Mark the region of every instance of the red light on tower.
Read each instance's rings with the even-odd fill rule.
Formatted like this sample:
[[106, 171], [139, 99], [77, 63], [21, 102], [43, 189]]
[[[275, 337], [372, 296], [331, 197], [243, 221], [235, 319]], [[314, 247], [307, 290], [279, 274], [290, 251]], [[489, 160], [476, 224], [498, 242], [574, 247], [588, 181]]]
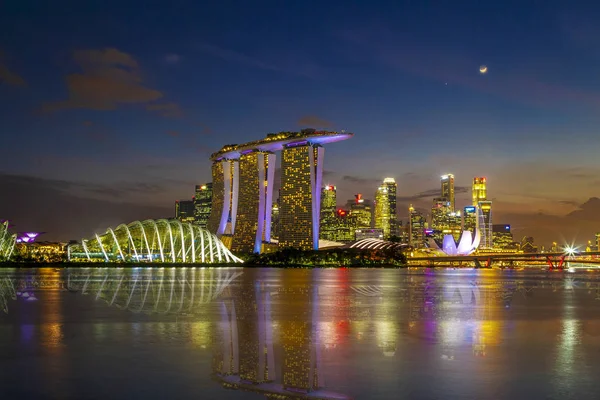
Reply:
[[342, 217], [346, 216], [347, 212], [346, 211], [342, 209], [338, 209], [337, 212], [338, 216]]
[[483, 176], [482, 180], [485, 184], [486, 181], [486, 178], [484, 177]]

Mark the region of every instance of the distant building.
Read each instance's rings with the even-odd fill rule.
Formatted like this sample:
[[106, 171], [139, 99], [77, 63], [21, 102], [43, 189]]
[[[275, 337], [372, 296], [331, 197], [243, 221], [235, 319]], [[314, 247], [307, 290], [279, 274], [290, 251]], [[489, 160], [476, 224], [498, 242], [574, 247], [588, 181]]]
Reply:
[[397, 185], [394, 178], [389, 177], [384, 179], [383, 184], [387, 189], [388, 195], [388, 199], [390, 218], [389, 224], [390, 226], [389, 231], [390, 229], [389, 236], [400, 236], [400, 229], [401, 225], [398, 219], [397, 210]]
[[431, 222], [432, 236], [437, 243], [442, 243], [444, 235], [450, 234], [454, 236], [455, 240], [460, 239], [461, 231], [462, 221], [460, 212], [456, 212], [452, 210], [450, 201], [444, 197], [434, 198], [431, 213]]
[[272, 222], [271, 227], [271, 237], [274, 239], [279, 239], [280, 225], [280, 213], [279, 200], [273, 204], [272, 210], [272, 214], [271, 218]]
[[473, 177], [472, 192], [472, 205], [475, 206], [481, 201], [487, 201], [487, 194], [486, 181], [487, 181], [485, 177]]
[[389, 238], [390, 234], [390, 230], [391, 214], [388, 189], [386, 185], [381, 185], [383, 186], [378, 187], [377, 191], [375, 195], [375, 214], [374, 212], [375, 220], [375, 228], [381, 229], [385, 238]]
[[338, 220], [336, 210], [337, 201], [336, 192], [336, 187], [332, 185], [327, 185], [322, 188], [321, 197], [320, 230], [320, 239], [334, 241], [336, 240], [336, 233], [338, 226]]
[[384, 233], [383, 229], [376, 228], [373, 228], [369, 229], [356, 229], [355, 234], [355, 240], [357, 241], [370, 238], [379, 239], [383, 239], [384, 237]]
[[337, 220], [337, 224], [335, 234], [335, 241], [343, 243], [350, 242], [355, 240], [355, 230], [356, 230], [354, 222], [350, 217], [348, 211], [343, 209], [338, 209], [336, 214]]
[[199, 225], [200, 227], [205, 228], [207, 227], [211, 212], [212, 204], [212, 182], [201, 185], [195, 185], [194, 208], [194, 215], [195, 223]]
[[348, 202], [350, 210], [350, 214], [349, 216], [356, 228], [372, 228], [372, 213], [371, 202], [363, 198], [361, 194], [356, 194], [355, 199]]
[[493, 224], [492, 227], [492, 233], [494, 248], [505, 250], [511, 250], [516, 249], [516, 245], [511, 231], [511, 226], [507, 224]]
[[419, 211], [415, 210], [411, 204], [409, 208], [409, 245], [415, 248], [423, 248], [425, 241], [425, 217]]
[[477, 222], [477, 229], [479, 230], [481, 239], [480, 243], [479, 248], [484, 249], [493, 249], [492, 212], [492, 201], [479, 201], [477, 208], [478, 213]]
[[538, 252], [538, 248], [534, 244], [534, 238], [529, 236], [526, 236], [522, 238], [520, 245], [520, 250], [524, 253], [536, 253]]
[[463, 210], [463, 231], [471, 231], [474, 235], [477, 227], [477, 206], [466, 206]]
[[182, 222], [194, 222], [194, 200], [181, 200], [175, 202], [175, 218]]
[[454, 179], [454, 175], [450, 174], [446, 174], [441, 177], [441, 197], [446, 198], [449, 202], [451, 211], [455, 211], [455, 196]]
[[600, 251], [600, 232], [599, 232], [595, 234], [596, 246], [596, 251]]

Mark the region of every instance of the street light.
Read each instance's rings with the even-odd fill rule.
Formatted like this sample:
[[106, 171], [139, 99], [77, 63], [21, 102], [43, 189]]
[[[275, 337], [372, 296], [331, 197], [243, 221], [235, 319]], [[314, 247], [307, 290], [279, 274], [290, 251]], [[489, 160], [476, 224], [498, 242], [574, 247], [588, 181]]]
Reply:
[[569, 256], [573, 256], [577, 251], [578, 249], [575, 247], [573, 247], [568, 245], [564, 247], [564, 253]]

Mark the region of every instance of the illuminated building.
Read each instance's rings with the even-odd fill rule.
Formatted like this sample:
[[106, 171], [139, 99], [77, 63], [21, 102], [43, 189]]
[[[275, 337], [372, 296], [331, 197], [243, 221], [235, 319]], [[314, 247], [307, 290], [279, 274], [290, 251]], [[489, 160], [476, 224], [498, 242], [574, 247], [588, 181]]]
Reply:
[[487, 201], [486, 177], [473, 177], [472, 192], [472, 205], [477, 206], [480, 201]]
[[[281, 181], [279, 211], [280, 217], [279, 246], [303, 249], [318, 249], [320, 217], [320, 204], [324, 151], [323, 145], [352, 137], [352, 133], [319, 131], [312, 129], [304, 129], [299, 132], [282, 132], [269, 134], [263, 139], [238, 145], [227, 145], [210, 157], [213, 164], [213, 201], [209, 229], [219, 236], [225, 234], [230, 221], [230, 232], [234, 237], [232, 246], [247, 250], [251, 225], [256, 228], [254, 246], [254, 251], [261, 251], [258, 238], [262, 238], [266, 242], [270, 241], [270, 225], [271, 213], [265, 210], [271, 210], [273, 188], [271, 175], [275, 151], [281, 151]], [[237, 235], [238, 213], [245, 213], [244, 221], [250, 221], [250, 217], [257, 216], [257, 221], [244, 223], [243, 232]], [[257, 197], [251, 200], [252, 194]]]
[[460, 255], [463, 256], [468, 255], [474, 252], [478, 247], [480, 243], [480, 237], [479, 232], [476, 232], [474, 236], [471, 231], [463, 231], [457, 246], [454, 236], [451, 234], [446, 234], [443, 238], [442, 247], [440, 248], [446, 255], [451, 256], [456, 256]]
[[367, 229], [364, 228], [360, 229], [356, 229], [355, 234], [355, 240], [358, 241], [365, 239], [377, 239], [381, 240], [384, 239], [385, 235], [383, 230], [379, 228], [373, 228]]
[[385, 238], [388, 238], [390, 235], [391, 212], [390, 208], [388, 188], [384, 184], [377, 189], [375, 196], [375, 228], [381, 229]]
[[219, 236], [225, 234], [228, 222], [231, 224], [229, 234], [234, 234], [236, 221], [238, 201], [239, 179], [239, 161], [225, 158], [219, 158], [212, 163], [212, 181], [213, 187], [211, 212], [207, 227], [210, 232], [214, 232]]
[[346, 210], [342, 209], [337, 209], [337, 222], [335, 240], [337, 242], [341, 242], [341, 243], [353, 241], [355, 240], [355, 232], [356, 230], [354, 222], [350, 217], [350, 213]]
[[431, 229], [433, 229], [433, 233], [432, 235], [436, 241], [441, 242], [445, 233], [445, 231], [449, 230], [449, 224], [448, 215], [452, 212], [451, 205], [450, 201], [444, 197], [439, 198], [434, 198], [432, 207], [431, 212]]
[[17, 236], [16, 234], [11, 234], [9, 231], [9, 225], [8, 221], [0, 221], [0, 260], [5, 260], [11, 257], [13, 253], [16, 242]]
[[478, 215], [477, 222], [477, 230], [480, 232], [481, 238], [480, 248], [485, 249], [493, 249], [492, 212], [492, 201], [480, 201], [477, 206]]
[[425, 243], [425, 237], [424, 233], [425, 229], [425, 217], [419, 211], [415, 210], [411, 204], [409, 208], [409, 245], [415, 248], [423, 248]]
[[599, 232], [595, 234], [596, 246], [596, 251], [600, 251], [600, 232]]
[[253, 253], [260, 253], [263, 241], [270, 243], [271, 228], [272, 194], [275, 166], [275, 154], [257, 151], [250, 151], [241, 154], [239, 162], [238, 205], [235, 230], [234, 229], [231, 249], [235, 252]]
[[520, 250], [524, 253], [536, 253], [538, 252], [538, 248], [534, 244], [534, 237], [524, 236], [521, 241], [520, 246]]
[[129, 261], [152, 262], [193, 263], [234, 263], [242, 262], [227, 249], [217, 236], [205, 229], [191, 223], [183, 223], [178, 220], [152, 220], [136, 221], [126, 225], [121, 223], [116, 229], [109, 228], [104, 234], [96, 235], [90, 239], [84, 239], [78, 244], [69, 245], [68, 250], [69, 261]]
[[463, 229], [468, 231], [475, 232], [477, 225], [477, 206], [465, 206], [463, 212]]
[[207, 184], [199, 185], [195, 185], [194, 208], [194, 219], [196, 224], [203, 228], [207, 228], [209, 218], [210, 218], [212, 203], [212, 183], [205, 183]]
[[332, 185], [327, 185], [323, 187], [321, 197], [320, 226], [320, 239], [335, 241], [338, 225], [338, 220], [336, 210], [336, 187]]
[[15, 252], [21, 256], [25, 257], [30, 260], [33, 260], [37, 262], [59, 262], [67, 260], [67, 244], [59, 242], [47, 242], [49, 241], [37, 242], [32, 241], [30, 242], [22, 241], [17, 243]]
[[394, 178], [388, 178], [390, 177], [384, 179], [383, 186], [387, 188], [390, 219], [389, 224], [390, 225], [389, 232], [389, 236], [400, 236], [400, 231], [401, 225], [398, 219], [397, 214], [397, 185]]
[[355, 195], [355, 199], [347, 202], [350, 207], [350, 213], [349, 217], [352, 222], [356, 228], [370, 228], [372, 221], [372, 210], [370, 201], [364, 199], [360, 193]]
[[[557, 243], [558, 242], [553, 242], [551, 247], [550, 250], [551, 253], [556, 253], [560, 252], [560, 249]], [[598, 238], [598, 234], [596, 234], [597, 239]]]
[[441, 177], [441, 197], [446, 198], [450, 205], [450, 210], [453, 211], [455, 210], [455, 196], [454, 179], [454, 175], [450, 174], [446, 174]]
[[279, 215], [280, 217], [279, 199], [277, 202], [273, 204], [272, 210], [271, 225], [271, 238], [273, 239], [277, 239], [279, 238], [280, 226]]
[[512, 249], [516, 249], [516, 248], [511, 230], [511, 226], [507, 224], [492, 224], [492, 230], [493, 242], [494, 248], [506, 250]]
[[181, 200], [175, 202], [175, 218], [182, 222], [194, 222], [194, 200]]

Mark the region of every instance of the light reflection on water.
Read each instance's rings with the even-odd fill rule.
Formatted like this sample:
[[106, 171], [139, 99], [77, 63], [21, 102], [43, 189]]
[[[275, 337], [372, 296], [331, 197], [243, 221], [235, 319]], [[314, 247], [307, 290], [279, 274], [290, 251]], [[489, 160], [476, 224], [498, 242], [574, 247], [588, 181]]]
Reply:
[[[9, 397], [62, 398], [260, 398], [266, 396], [285, 398], [475, 398], [596, 398], [600, 392], [600, 364], [596, 359], [600, 343], [600, 284], [595, 273], [570, 274], [520, 271], [463, 271], [349, 270], [211, 269], [189, 268], [177, 270], [160, 268], [116, 269], [84, 269], [0, 270], [0, 302], [8, 311], [0, 313], [0, 387]], [[29, 293], [39, 300], [30, 302], [21, 293]]]

